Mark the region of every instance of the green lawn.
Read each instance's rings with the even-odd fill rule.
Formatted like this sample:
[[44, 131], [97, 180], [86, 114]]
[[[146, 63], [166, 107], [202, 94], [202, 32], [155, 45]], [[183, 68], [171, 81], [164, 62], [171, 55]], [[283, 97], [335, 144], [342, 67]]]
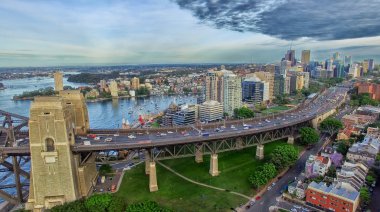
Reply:
[[[248, 200], [223, 191], [219, 191], [199, 186], [186, 181], [163, 168], [158, 164], [156, 164], [157, 170], [157, 176], [159, 191], [150, 193], [148, 188], [149, 182], [148, 176], [145, 176], [144, 167], [144, 163], [125, 173], [123, 181], [117, 195], [121, 195], [129, 203], [150, 199], [157, 202], [176, 211], [229, 211], [229, 208], [238, 206], [240, 203], [244, 203]], [[185, 158], [162, 161], [162, 162], [181, 174], [196, 181], [242, 193], [251, 196], [255, 193], [250, 187], [248, 180], [248, 176], [256, 167], [264, 162], [255, 159], [255, 154], [256, 148], [252, 147], [238, 151], [233, 151], [219, 154], [218, 156], [220, 175], [216, 177], [209, 176], [209, 155], [204, 156], [204, 162], [199, 164], [195, 163], [194, 158]], [[277, 141], [265, 145], [265, 155], [269, 155], [277, 145], [287, 145], [286, 142]]]
[[291, 107], [283, 106], [274, 106], [276, 107], [269, 108], [262, 111], [260, 112], [263, 114], [277, 113], [280, 112], [287, 110], [291, 109], [289, 108]]

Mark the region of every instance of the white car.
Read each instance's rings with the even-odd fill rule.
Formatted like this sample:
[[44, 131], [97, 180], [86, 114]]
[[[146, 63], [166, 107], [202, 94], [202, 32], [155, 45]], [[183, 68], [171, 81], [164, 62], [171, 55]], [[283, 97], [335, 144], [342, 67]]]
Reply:
[[112, 138], [105, 138], [105, 142], [111, 142], [112, 140]]
[[173, 134], [173, 132], [171, 131], [166, 132], [169, 134]]
[[95, 137], [94, 140], [100, 140], [100, 137]]
[[267, 191], [271, 190], [272, 186], [269, 186], [267, 189]]
[[247, 130], [249, 129], [249, 127], [245, 127], [242, 129]]
[[115, 134], [112, 136], [117, 137], [119, 136], [119, 134]]
[[235, 129], [236, 127], [233, 125], [230, 126], [231, 129]]
[[166, 136], [168, 134], [164, 133], [161, 133], [161, 136]]
[[133, 139], [135, 139], [137, 137], [133, 135], [129, 135], [128, 138]]

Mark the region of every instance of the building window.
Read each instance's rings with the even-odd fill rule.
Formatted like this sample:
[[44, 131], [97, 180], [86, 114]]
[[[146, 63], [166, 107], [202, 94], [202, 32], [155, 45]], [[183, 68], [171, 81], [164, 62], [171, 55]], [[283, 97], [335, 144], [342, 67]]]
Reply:
[[52, 138], [48, 138], [45, 140], [46, 150], [47, 152], [51, 152], [55, 151], [54, 140]]

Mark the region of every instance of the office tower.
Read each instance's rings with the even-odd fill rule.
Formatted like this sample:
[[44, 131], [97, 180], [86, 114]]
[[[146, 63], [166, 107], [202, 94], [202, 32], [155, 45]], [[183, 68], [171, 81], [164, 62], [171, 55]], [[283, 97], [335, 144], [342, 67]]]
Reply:
[[134, 76], [131, 80], [131, 90], [135, 90], [139, 89], [140, 85], [140, 83], [139, 78], [135, 77]]
[[285, 56], [285, 60], [287, 60], [291, 62], [291, 66], [292, 66], [296, 65], [295, 52], [295, 50], [288, 50]]
[[345, 56], [344, 63], [345, 67], [346, 66], [352, 65], [352, 56]]
[[296, 93], [297, 91], [297, 76], [295, 75], [291, 75], [290, 78], [289, 86], [289, 90], [290, 94]]
[[368, 71], [369, 67], [369, 60], [364, 60], [362, 64], [362, 71], [365, 75]]
[[200, 120], [202, 121], [209, 122], [223, 119], [223, 105], [216, 101], [212, 100], [211, 101], [207, 101], [200, 105], [199, 108], [199, 112]]
[[303, 50], [302, 52], [301, 59], [301, 63], [304, 65], [306, 65], [310, 63], [310, 50]]
[[55, 87], [55, 91], [62, 91], [63, 89], [63, 74], [61, 72], [57, 71], [55, 72], [54, 73], [54, 79]]
[[197, 108], [196, 107], [192, 107], [188, 105], [185, 105], [180, 108], [182, 109], [178, 111], [174, 114], [173, 119], [173, 124], [176, 125], [190, 125], [195, 123], [197, 111], [196, 112]]
[[285, 87], [285, 79], [283, 75], [275, 75], [274, 82], [274, 95], [275, 97], [281, 95], [283, 95], [285, 90], [284, 85]]
[[286, 60], [282, 60], [281, 62], [280, 69], [280, 74], [284, 76], [286, 75], [288, 69], [289, 70], [291, 66], [291, 61]]
[[247, 74], [246, 76], [248, 77], [255, 76], [261, 80], [262, 81], [267, 82], [269, 87], [269, 91], [268, 96], [269, 100], [273, 100], [274, 98], [274, 73], [264, 72], [265, 71], [260, 71], [252, 74]]
[[256, 104], [260, 104], [263, 102], [264, 90], [264, 82], [263, 82], [258, 78], [254, 76], [244, 80], [242, 83], [242, 91], [243, 101], [250, 102]]
[[348, 73], [351, 77], [355, 78], [360, 77], [360, 70], [359, 65], [355, 63], [356, 64], [352, 64], [349, 69], [349, 73]]
[[342, 78], [345, 77], [345, 67], [343, 63], [341, 62], [340, 62], [336, 64], [334, 70], [334, 77]]
[[234, 114], [234, 109], [243, 107], [242, 106], [242, 87], [241, 89], [242, 84], [241, 77], [239, 77], [231, 72], [225, 72], [223, 78], [223, 104], [224, 112], [228, 113], [230, 116]]
[[373, 71], [375, 67], [374, 59], [369, 59], [369, 65], [368, 69], [369, 71]]
[[111, 96], [114, 97], [118, 97], [118, 86], [116, 81], [114, 80], [113, 79], [110, 83], [110, 88]]
[[333, 60], [340, 60], [340, 58], [341, 56], [339, 52], [335, 52], [333, 55]]
[[223, 103], [223, 72], [221, 71], [209, 70], [206, 75], [206, 81], [205, 100], [208, 101], [212, 100], [217, 101], [221, 103]]
[[284, 80], [285, 78], [284, 87], [284, 94], [290, 94], [290, 83], [291, 79], [290, 76], [285, 76]]
[[331, 59], [327, 59], [325, 63], [325, 69], [328, 71], [333, 71], [333, 58], [329, 58]]
[[274, 64], [267, 64], [265, 67], [265, 72], [273, 73], [274, 75], [276, 67]]

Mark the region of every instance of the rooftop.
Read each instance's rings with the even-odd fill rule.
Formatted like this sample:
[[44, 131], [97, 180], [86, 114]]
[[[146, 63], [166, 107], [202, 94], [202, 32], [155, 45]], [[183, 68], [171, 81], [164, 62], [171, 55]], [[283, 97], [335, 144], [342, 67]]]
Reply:
[[341, 183], [334, 186], [332, 185], [328, 186], [323, 182], [317, 183], [313, 181], [309, 184], [308, 188], [313, 188], [311, 189], [319, 190], [325, 193], [332, 194], [354, 201], [359, 197], [359, 192], [358, 192], [354, 189], [348, 189], [347, 186], [343, 186]]

